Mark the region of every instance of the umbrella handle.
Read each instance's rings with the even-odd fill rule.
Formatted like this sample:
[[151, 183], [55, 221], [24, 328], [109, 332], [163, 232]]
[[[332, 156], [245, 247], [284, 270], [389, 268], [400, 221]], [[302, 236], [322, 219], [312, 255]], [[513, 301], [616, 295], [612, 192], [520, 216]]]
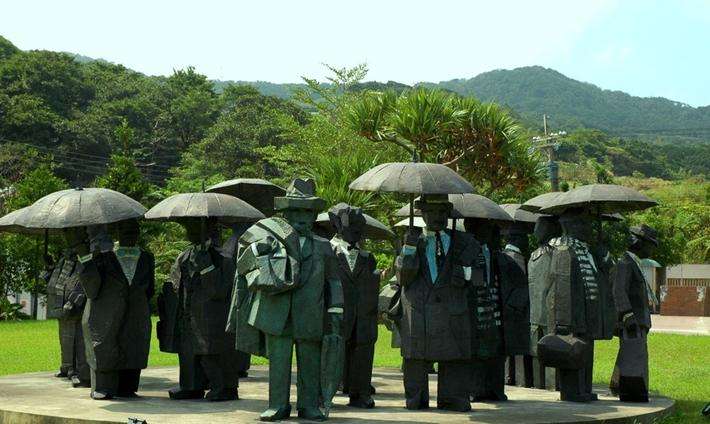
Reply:
[[200, 245], [201, 245], [201, 249], [204, 250], [206, 242], [206, 221], [204, 217], [200, 217], [200, 229], [201, 235], [200, 233], [201, 238]]
[[409, 194], [409, 227], [411, 230], [414, 226], [414, 203], [413, 205], [414, 200], [414, 196], [413, 194]]

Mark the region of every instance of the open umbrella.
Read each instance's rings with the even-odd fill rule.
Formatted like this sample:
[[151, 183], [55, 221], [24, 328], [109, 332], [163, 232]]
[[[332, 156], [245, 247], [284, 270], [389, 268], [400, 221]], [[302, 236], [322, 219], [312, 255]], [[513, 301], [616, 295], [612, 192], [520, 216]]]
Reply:
[[243, 200], [226, 194], [198, 192], [199, 193], [182, 193], [171, 196], [165, 199], [146, 212], [145, 218], [151, 220], [178, 221], [190, 218], [215, 218], [222, 223], [251, 222], [265, 218], [264, 214]]
[[539, 210], [540, 213], [545, 213], [557, 215], [562, 213], [566, 210], [574, 208], [584, 208], [595, 214], [600, 215], [606, 213], [624, 212], [645, 209], [657, 205], [657, 202], [633, 189], [623, 186], [608, 184], [593, 184], [579, 187], [573, 190], [564, 193]]
[[[391, 240], [397, 236], [384, 224], [378, 220], [367, 214], [363, 213], [366, 221], [366, 224], [364, 237], [374, 240]], [[331, 224], [327, 211], [319, 214], [315, 223], [315, 226], [321, 229], [325, 233], [331, 236], [335, 233], [335, 229]]]
[[16, 224], [26, 228], [37, 229], [56, 229], [110, 224], [115, 222], [142, 217], [147, 210], [140, 203], [121, 193], [106, 188], [77, 188], [58, 191], [43, 197], [38, 200], [25, 212], [19, 215], [15, 221]]
[[280, 196], [284, 196], [286, 192], [283, 188], [263, 179], [253, 178], [239, 178], [237, 179], [227, 180], [209, 187], [205, 190], [206, 192], [221, 193], [233, 196], [245, 201], [259, 210], [266, 216], [270, 216], [274, 214], [274, 197]]
[[500, 206], [505, 212], [509, 214], [516, 223], [536, 224], [538, 218], [543, 215], [537, 213], [533, 213], [528, 211], [521, 208], [521, 204], [501, 204]]
[[9, 213], [0, 218], [0, 232], [6, 232], [37, 235], [44, 234], [46, 230], [38, 228], [27, 228], [17, 223], [18, 219], [29, 219], [25, 216], [29, 211], [31, 206], [28, 206]]
[[356, 179], [349, 185], [349, 189], [365, 191], [392, 192], [410, 194], [410, 223], [413, 224], [414, 212], [413, 199], [414, 195], [431, 194], [444, 194], [471, 193], [475, 190], [471, 184], [451, 169], [444, 165], [431, 163], [404, 162], [386, 163], [375, 166]]
[[[486, 219], [508, 223], [512, 223], [513, 219], [496, 203], [484, 196], [471, 193], [463, 194], [449, 194], [448, 198], [453, 205], [451, 216], [453, 218], [473, 218]], [[409, 210], [409, 205], [405, 205], [396, 212], [396, 216], [408, 216]], [[415, 216], [421, 216], [420, 211], [415, 209]]]
[[564, 194], [564, 192], [547, 192], [534, 197], [528, 200], [521, 205], [520, 209], [531, 212], [536, 212], [540, 209], [547, 206], [551, 205], [558, 197]]

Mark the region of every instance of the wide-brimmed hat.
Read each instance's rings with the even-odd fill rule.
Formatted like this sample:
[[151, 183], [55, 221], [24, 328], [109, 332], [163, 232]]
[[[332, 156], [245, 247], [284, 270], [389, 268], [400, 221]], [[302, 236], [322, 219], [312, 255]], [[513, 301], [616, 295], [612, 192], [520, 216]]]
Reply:
[[292, 181], [286, 191], [286, 195], [282, 197], [274, 197], [274, 210], [281, 211], [287, 209], [306, 209], [321, 212], [326, 206], [326, 202], [315, 195], [315, 182], [311, 179], [305, 179], [297, 178]]
[[645, 224], [642, 224], [638, 226], [634, 226], [630, 227], [630, 233], [657, 246], [658, 246], [657, 231], [651, 227]]

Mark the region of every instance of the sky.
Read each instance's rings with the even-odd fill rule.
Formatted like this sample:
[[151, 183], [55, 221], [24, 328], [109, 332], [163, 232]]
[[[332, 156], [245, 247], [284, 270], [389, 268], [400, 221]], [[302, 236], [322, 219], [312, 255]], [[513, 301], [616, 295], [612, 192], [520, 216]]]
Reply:
[[553, 68], [574, 79], [589, 82], [606, 89], [621, 90], [637, 96], [662, 96], [694, 106], [710, 105], [710, 0], [626, 0], [546, 1], [360, 0], [347, 2], [334, 0], [183, 1], [179, 0], [106, 1], [96, 0], [23, 0], [4, 3], [0, 17], [0, 34], [23, 50], [40, 49], [71, 52], [115, 62], [150, 75], [169, 75], [173, 70], [190, 66], [212, 79], [284, 82], [299, 82], [302, 76], [324, 79], [328, 74], [324, 64], [347, 68], [365, 62], [369, 69], [368, 80], [393, 80], [410, 84], [422, 81], [436, 82], [456, 78], [470, 78], [487, 71], [537, 65]]

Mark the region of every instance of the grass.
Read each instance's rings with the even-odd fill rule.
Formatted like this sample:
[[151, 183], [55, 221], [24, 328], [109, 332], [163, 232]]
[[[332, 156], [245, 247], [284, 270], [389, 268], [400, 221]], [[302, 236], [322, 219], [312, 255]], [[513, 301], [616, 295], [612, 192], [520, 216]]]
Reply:
[[[652, 333], [649, 337], [651, 388], [652, 393], [672, 398], [677, 401], [677, 413], [664, 422], [668, 423], [707, 423], [706, 419], [700, 416], [700, 411], [705, 404], [710, 401], [710, 336], [688, 336]], [[55, 370], [59, 364], [59, 348], [57, 326], [55, 321], [25, 321], [21, 322], [0, 322], [0, 375], [14, 374], [27, 372]], [[607, 384], [612, 371], [619, 342], [615, 339], [610, 341], [600, 341], [595, 344], [595, 382], [599, 384]], [[381, 326], [380, 335], [376, 348], [375, 367], [399, 367], [401, 363], [399, 351], [390, 347], [390, 333]], [[159, 352], [154, 331], [149, 366], [177, 365], [177, 355]], [[253, 363], [260, 364], [266, 363], [263, 358], [253, 358]]]

